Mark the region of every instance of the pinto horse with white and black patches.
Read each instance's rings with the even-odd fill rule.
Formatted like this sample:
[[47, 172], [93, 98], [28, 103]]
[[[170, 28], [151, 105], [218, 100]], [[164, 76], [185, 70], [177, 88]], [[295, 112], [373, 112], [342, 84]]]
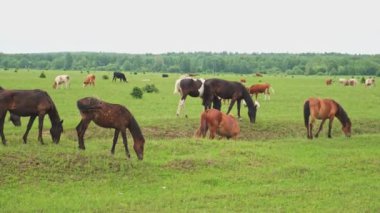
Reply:
[[346, 112], [342, 107], [342, 106], [335, 101], [331, 99], [310, 98], [305, 101], [304, 106], [304, 122], [307, 129], [307, 136], [310, 140], [314, 137], [312, 132], [314, 123], [316, 119], [322, 120], [319, 129], [315, 135], [316, 139], [323, 127], [325, 120], [329, 119], [328, 137], [331, 138], [331, 134], [332, 124], [335, 116], [341, 122], [342, 126], [342, 130], [348, 138], [351, 136], [351, 122]]
[[[178, 104], [176, 115], [179, 116], [182, 108], [184, 111], [186, 98], [189, 94], [192, 97], [201, 97], [203, 96], [204, 86], [203, 87], [205, 80], [203, 79], [196, 79], [188, 76], [184, 76], [179, 79], [175, 82], [174, 90], [173, 94], [178, 93], [182, 96]], [[187, 117], [187, 115], [185, 112], [185, 117]]]
[[240, 112], [241, 102], [243, 99], [246, 103], [248, 108], [248, 115], [251, 123], [255, 123], [256, 116], [257, 106], [253, 101], [246, 88], [239, 82], [233, 82], [221, 79], [215, 79], [207, 79], [204, 83], [204, 92], [202, 97], [205, 110], [211, 108], [211, 103], [213, 103], [213, 108], [220, 110], [221, 108], [221, 99], [231, 99], [231, 101], [227, 113], [228, 115], [231, 110], [236, 101], [237, 105], [238, 116], [240, 119]]
[[90, 122], [92, 121], [99, 126], [105, 128], [111, 128], [115, 129], [112, 148], [111, 149], [111, 153], [114, 154], [116, 144], [118, 139], [119, 133], [121, 133], [123, 140], [127, 157], [130, 158], [130, 155], [127, 142], [126, 129], [128, 128], [133, 138], [134, 143], [133, 147], [136, 153], [139, 160], [143, 160], [144, 145], [145, 141], [144, 137], [138, 124], [134, 117], [127, 108], [121, 105], [108, 103], [95, 98], [90, 97], [86, 97], [81, 99], [77, 101], [77, 106], [80, 112], [82, 118], [80, 122], [76, 127], [78, 138], [79, 148], [85, 150], [84, 139], [84, 135], [87, 128]]

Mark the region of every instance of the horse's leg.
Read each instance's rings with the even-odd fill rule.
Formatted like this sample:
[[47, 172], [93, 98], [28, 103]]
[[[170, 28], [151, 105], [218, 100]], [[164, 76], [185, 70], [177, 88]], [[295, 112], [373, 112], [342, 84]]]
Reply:
[[311, 117], [310, 122], [308, 125], [308, 137], [309, 139], [313, 139], [312, 128], [313, 130], [313, 123], [316, 121], [314, 120], [316, 119], [312, 118]]
[[85, 150], [84, 139], [84, 135], [86, 130], [88, 126], [91, 121], [92, 120], [86, 120], [82, 119], [78, 125], [77, 124], [76, 128], [78, 139], [79, 149], [81, 149]]
[[334, 117], [330, 118], [329, 119], [329, 125], [328, 134], [328, 138], [332, 138], [331, 131]]
[[111, 154], [114, 154], [115, 150], [115, 148], [118, 138], [118, 136], [120, 132], [118, 129], [115, 129], [113, 141], [113, 144], [111, 150]]
[[323, 127], [324, 123], [326, 120], [327, 119], [323, 119], [317, 132], [315, 135], [316, 138], [318, 138], [319, 134]]
[[6, 140], [4, 134], [4, 124], [5, 118], [7, 111], [3, 112], [1, 112], [0, 117], [0, 133], [3, 145], [6, 145]]
[[238, 100], [237, 101], [237, 106], [238, 118], [240, 119], [241, 118], [240, 114], [241, 100], [242, 99]]
[[[183, 110], [185, 106], [185, 102], [187, 95], [183, 95], [179, 101], [177, 109], [177, 111], [176, 115], [179, 116], [181, 111], [182, 108]], [[187, 115], [186, 116], [187, 118]]]
[[209, 138], [212, 139], [214, 139], [216, 134], [217, 128], [219, 127], [215, 126], [211, 126], [210, 129], [210, 134]]
[[30, 130], [33, 124], [36, 117], [35, 114], [34, 116], [30, 116], [30, 117], [27, 127], [26, 131], [23, 136], [23, 141], [25, 145], [27, 142], [27, 137]]
[[39, 117], [39, 124], [38, 128], [39, 126], [38, 141], [43, 145], [44, 143], [42, 137], [42, 133], [43, 125], [44, 117], [45, 115], [43, 114], [41, 114], [37, 117]]
[[121, 132], [123, 140], [123, 144], [124, 144], [127, 157], [130, 158], [130, 153], [128, 147], [126, 133], [126, 129], [122, 129]]
[[231, 110], [236, 101], [236, 98], [233, 97], [231, 100], [228, 110], [226, 114], [230, 114], [229, 113]]

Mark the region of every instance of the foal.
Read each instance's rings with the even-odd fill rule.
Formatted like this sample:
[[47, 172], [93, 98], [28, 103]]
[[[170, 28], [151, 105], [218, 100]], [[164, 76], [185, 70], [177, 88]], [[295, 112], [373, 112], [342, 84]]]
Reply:
[[200, 126], [198, 130], [196, 131], [195, 136], [198, 137], [205, 137], [208, 130], [209, 128], [210, 132], [210, 139], [213, 139], [215, 136], [217, 134], [228, 139], [232, 138], [236, 139], [239, 133], [240, 133], [240, 129], [239, 125], [237, 121], [232, 115], [228, 115], [215, 109], [209, 109], [203, 112], [202, 111], [201, 117]]
[[133, 146], [139, 160], [143, 160], [143, 156], [144, 146], [145, 140], [143, 136], [140, 128], [137, 122], [134, 117], [127, 108], [118, 104], [113, 104], [102, 101], [95, 98], [90, 97], [86, 97], [77, 101], [77, 106], [80, 112], [82, 118], [80, 122], [76, 127], [78, 138], [79, 148], [85, 150], [84, 141], [84, 135], [87, 128], [90, 122], [92, 121], [99, 126], [105, 128], [111, 128], [115, 129], [112, 148], [110, 153], [114, 154], [115, 148], [118, 138], [120, 131], [122, 136], [125, 149], [127, 157], [130, 158], [130, 155], [127, 143], [126, 130], [128, 128], [133, 138], [134, 142], [134, 146]]

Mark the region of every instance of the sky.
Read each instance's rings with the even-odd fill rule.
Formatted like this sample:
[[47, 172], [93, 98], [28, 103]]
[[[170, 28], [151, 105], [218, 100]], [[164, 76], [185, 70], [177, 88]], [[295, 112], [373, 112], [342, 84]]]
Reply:
[[380, 1], [376, 0], [232, 0], [104, 0], [0, 0], [0, 52], [7, 53], [76, 52], [83, 51], [100, 52], [139, 53], [196, 52], [202, 51], [211, 52], [270, 53], [303, 53], [307, 52], [318, 53], [331, 52], [355, 54], [380, 54]]

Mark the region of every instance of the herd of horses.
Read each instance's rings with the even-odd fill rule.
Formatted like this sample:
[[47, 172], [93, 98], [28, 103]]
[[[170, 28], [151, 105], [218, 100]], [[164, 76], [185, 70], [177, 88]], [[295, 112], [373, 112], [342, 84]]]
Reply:
[[[257, 111], [260, 105], [257, 100], [257, 94], [264, 93], [266, 99], [270, 100], [269, 94], [270, 84], [257, 84], [247, 88], [240, 82], [229, 81], [215, 78], [207, 79], [197, 79], [192, 76], [183, 76], [175, 82], [174, 92], [181, 95], [177, 110], [177, 117], [184, 107], [187, 95], [201, 98], [205, 110], [201, 113], [200, 126], [195, 133], [195, 137], [205, 137], [210, 130], [209, 138], [213, 139], [217, 135], [228, 138], [236, 138], [240, 132], [239, 121], [229, 114], [235, 103], [237, 104], [237, 115], [240, 120], [240, 109], [243, 101], [248, 109], [248, 116], [251, 123], [255, 123]], [[59, 143], [63, 128], [63, 120], [61, 120], [55, 105], [48, 93], [42, 90], [10, 90], [0, 87], [0, 134], [3, 145], [8, 144], [4, 135], [4, 121], [8, 111], [10, 115], [10, 119], [15, 126], [21, 125], [20, 117], [30, 117], [26, 130], [23, 136], [23, 142], [27, 144], [27, 136], [36, 118], [38, 117], [38, 141], [43, 144], [42, 133], [44, 118], [47, 113], [51, 123], [50, 134], [54, 143]], [[130, 130], [134, 143], [133, 147], [139, 160], [143, 160], [144, 146], [145, 140], [140, 127], [131, 112], [123, 105], [109, 103], [90, 96], [77, 100], [77, 107], [82, 118], [76, 127], [79, 149], [85, 149], [84, 140], [84, 135], [91, 120], [97, 125], [104, 128], [115, 128], [111, 153], [114, 154], [117, 141], [120, 134], [121, 134], [127, 157], [130, 158], [127, 142], [126, 129]], [[318, 137], [325, 121], [329, 120], [328, 138], [331, 138], [331, 130], [333, 121], [335, 117], [341, 122], [343, 131], [348, 138], [351, 134], [351, 122], [346, 112], [340, 104], [331, 99], [310, 98], [304, 102], [304, 120], [308, 138], [313, 139], [313, 125], [317, 119], [322, 120], [318, 130], [314, 137]], [[57, 88], [61, 85], [69, 86], [70, 77], [66, 75], [59, 75], [55, 80], [53, 87]], [[84, 79], [83, 86], [95, 85], [95, 75], [91, 74]], [[221, 100], [230, 100], [227, 112], [221, 112]], [[123, 73], [115, 72], [113, 80], [120, 79], [120, 81], [127, 82]], [[256, 100], [251, 99], [256, 94]]]
[[[358, 84], [358, 80], [354, 78], [347, 79], [343, 78], [338, 79], [339, 83], [345, 86], [356, 86]], [[362, 83], [367, 87], [375, 86], [375, 78], [369, 77], [371, 78], [363, 79]], [[333, 84], [334, 80], [330, 78], [325, 80], [325, 84], [328, 86]]]

